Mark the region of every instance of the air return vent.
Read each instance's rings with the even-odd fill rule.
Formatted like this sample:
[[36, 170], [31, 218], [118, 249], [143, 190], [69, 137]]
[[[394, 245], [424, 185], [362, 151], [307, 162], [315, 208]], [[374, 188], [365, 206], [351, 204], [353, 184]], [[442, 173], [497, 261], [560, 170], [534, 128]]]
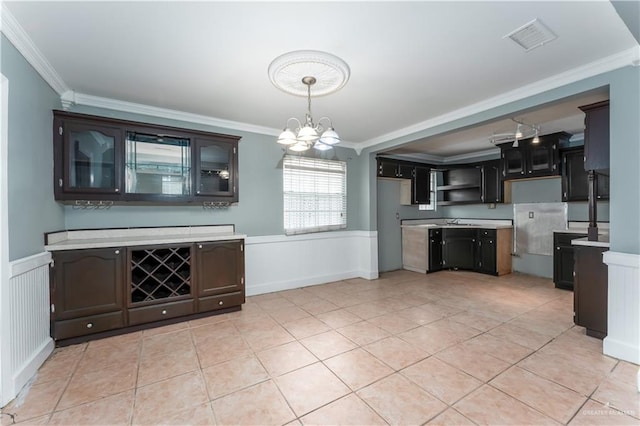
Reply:
[[557, 38], [555, 34], [538, 19], [535, 19], [506, 35], [502, 38], [509, 38], [527, 51], [529, 51], [535, 48], [543, 45]]

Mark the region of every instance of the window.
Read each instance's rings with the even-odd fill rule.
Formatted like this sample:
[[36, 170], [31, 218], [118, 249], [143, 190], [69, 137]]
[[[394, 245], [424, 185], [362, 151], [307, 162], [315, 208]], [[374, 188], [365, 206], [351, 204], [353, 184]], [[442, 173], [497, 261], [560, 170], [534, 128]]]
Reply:
[[284, 226], [286, 235], [332, 230], [346, 228], [346, 162], [286, 155], [283, 162], [284, 218]]

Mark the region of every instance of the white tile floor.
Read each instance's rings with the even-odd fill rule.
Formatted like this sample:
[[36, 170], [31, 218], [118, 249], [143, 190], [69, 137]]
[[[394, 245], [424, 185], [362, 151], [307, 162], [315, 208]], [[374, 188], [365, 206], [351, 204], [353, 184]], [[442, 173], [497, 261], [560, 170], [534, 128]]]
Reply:
[[[515, 274], [497, 278], [468, 272], [445, 271], [427, 275], [398, 270], [373, 281], [356, 279], [247, 298], [242, 311], [57, 349], [42, 367], [28, 392], [1, 411], [15, 415], [15, 421], [24, 424], [216, 424], [220, 425], [349, 424], [357, 425], [414, 424], [462, 425], [467, 424], [640, 424], [640, 395], [635, 386], [638, 366], [602, 355], [602, 341], [588, 337], [572, 321], [572, 293], [555, 289], [550, 280]], [[2, 425], [11, 424], [11, 418], [3, 414]]]

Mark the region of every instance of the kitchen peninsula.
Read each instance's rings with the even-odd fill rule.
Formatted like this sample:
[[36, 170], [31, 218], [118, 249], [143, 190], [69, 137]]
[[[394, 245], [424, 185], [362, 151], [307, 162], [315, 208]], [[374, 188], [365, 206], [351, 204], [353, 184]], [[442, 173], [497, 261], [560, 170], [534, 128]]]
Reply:
[[511, 220], [498, 220], [464, 219], [464, 221], [444, 219], [431, 219], [427, 220], [402, 220], [402, 250], [403, 268], [409, 270], [422, 273], [433, 272], [444, 269], [454, 269], [467, 270], [494, 275], [504, 275], [512, 272], [513, 225]]

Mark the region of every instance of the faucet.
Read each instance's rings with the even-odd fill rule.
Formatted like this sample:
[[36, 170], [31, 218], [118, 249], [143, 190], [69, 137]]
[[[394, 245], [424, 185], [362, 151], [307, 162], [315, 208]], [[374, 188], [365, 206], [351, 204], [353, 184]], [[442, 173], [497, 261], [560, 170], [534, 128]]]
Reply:
[[453, 219], [445, 222], [448, 223], [446, 224], [453, 225], [458, 224], [460, 219], [459, 218], [455, 218]]

